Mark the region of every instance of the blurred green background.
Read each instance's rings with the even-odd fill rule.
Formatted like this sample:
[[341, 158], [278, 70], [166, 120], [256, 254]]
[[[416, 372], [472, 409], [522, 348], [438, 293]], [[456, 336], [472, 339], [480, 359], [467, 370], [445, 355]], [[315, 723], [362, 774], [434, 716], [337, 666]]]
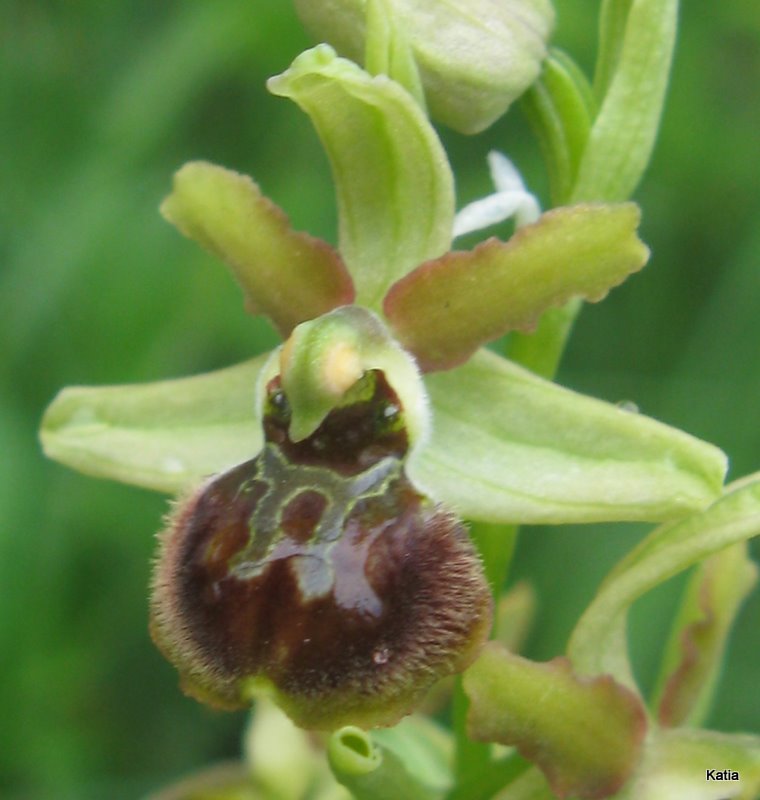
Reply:
[[[43, 459], [35, 435], [43, 409], [62, 385], [144, 381], [199, 372], [242, 360], [276, 342], [268, 324], [245, 316], [236, 287], [219, 265], [161, 221], [156, 209], [176, 168], [188, 159], [202, 157], [252, 174], [300, 227], [334, 241], [335, 214], [327, 164], [309, 124], [293, 104], [267, 95], [263, 83], [309, 44], [289, 4], [280, 0], [134, 0], [126, 2], [5, 0], [0, 41], [2, 112], [0, 163], [0, 386], [0, 796], [17, 800], [133, 798], [211, 760], [236, 755], [244, 716], [208, 712], [178, 692], [175, 671], [155, 652], [146, 629], [146, 594], [156, 531], [166, 507], [165, 497], [89, 479]], [[719, 444], [730, 454], [732, 478], [760, 468], [760, 225], [760, 100], [760, 20], [754, 0], [692, 1], [686, 3], [670, 99], [653, 165], [637, 196], [644, 209], [643, 235], [655, 254], [649, 266], [601, 304], [584, 310], [558, 380], [611, 401], [633, 400], [643, 411]], [[541, 601], [528, 652], [539, 659], [555, 656], [604, 573], [645, 531], [640, 525], [525, 530], [514, 571], [537, 585]], [[722, 730], [760, 730], [760, 594], [756, 591], [739, 618], [711, 725]], [[510, 153], [535, 188], [546, 187], [539, 158], [520, 114], [516, 110], [482, 136], [470, 140], [442, 131], [458, 176], [460, 205], [489, 190], [484, 154], [493, 146]], [[641, 602], [633, 618], [634, 651], [642, 680], [649, 683], [679, 584], [678, 580]], [[596, 5], [584, 0], [558, 0], [558, 41], [587, 66], [593, 64]]]

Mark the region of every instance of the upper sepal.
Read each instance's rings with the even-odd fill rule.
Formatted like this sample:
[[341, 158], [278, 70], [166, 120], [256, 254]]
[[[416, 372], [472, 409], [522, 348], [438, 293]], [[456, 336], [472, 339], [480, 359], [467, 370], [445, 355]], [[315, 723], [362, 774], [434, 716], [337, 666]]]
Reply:
[[297, 323], [320, 315], [339, 305], [351, 302], [354, 296], [353, 284], [340, 255], [328, 244], [307, 234], [292, 229], [284, 212], [261, 193], [258, 186], [249, 177], [206, 162], [189, 162], [174, 175], [173, 190], [161, 205], [161, 213], [185, 235], [197, 242], [228, 265], [243, 289], [248, 311], [268, 316], [282, 335], [286, 337]]
[[507, 243], [492, 238], [468, 252], [453, 251], [420, 266], [393, 285], [384, 299], [384, 313], [402, 344], [413, 353], [424, 371], [449, 369], [467, 360], [478, 347], [510, 330], [529, 330], [547, 308], [560, 306], [577, 295], [594, 302], [602, 299], [608, 291], [646, 263], [650, 251], [636, 236], [640, 215], [637, 205], [628, 203], [614, 206], [586, 205], [560, 208], [543, 214], [536, 223], [522, 227]]
[[[487, 0], [470, 0], [466, 3], [444, 3], [431, 0], [393, 0], [389, 5], [389, 14], [411, 49], [424, 88], [426, 101], [433, 118], [463, 133], [479, 133], [497, 120], [537, 77], [546, 51], [546, 42], [554, 24], [554, 10], [549, 0], [507, 0], [497, 3]], [[331, 43], [339, 52], [360, 63], [373, 36], [366, 9], [373, 4], [362, 0], [296, 0], [296, 8], [305, 25], [317, 39]]]
[[454, 215], [453, 177], [447, 158], [437, 135], [415, 100], [397, 83], [383, 75], [373, 77], [348, 60], [339, 58], [329, 46], [321, 45], [301, 54], [287, 71], [269, 80], [268, 87], [273, 93], [292, 99], [310, 116], [331, 161], [338, 200], [340, 250], [356, 286], [358, 303], [378, 311], [388, 286], [423, 261], [443, 254], [450, 246]]

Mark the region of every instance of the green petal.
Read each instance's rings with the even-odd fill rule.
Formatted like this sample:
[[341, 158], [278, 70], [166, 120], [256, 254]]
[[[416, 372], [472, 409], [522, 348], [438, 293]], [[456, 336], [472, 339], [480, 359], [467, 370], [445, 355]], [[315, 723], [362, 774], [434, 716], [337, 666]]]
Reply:
[[[546, 52], [546, 41], [553, 27], [554, 11], [550, 0], [470, 0], [458, 3], [435, 0], [393, 0], [391, 6], [394, 22], [410, 45], [423, 83], [427, 102], [435, 119], [463, 133], [479, 133], [498, 119], [515, 99], [536, 79]], [[296, 8], [305, 25], [319, 41], [327, 41], [348, 57], [360, 63], [365, 52], [366, 24], [366, 0], [296, 0]]]
[[602, 299], [610, 288], [622, 282], [631, 273], [643, 267], [648, 257], [648, 248], [635, 236], [641, 213], [633, 203], [615, 206], [580, 206], [561, 208], [544, 214], [536, 223], [523, 227], [506, 243], [492, 238], [469, 252], [452, 252], [422, 265], [392, 286], [384, 301], [384, 311], [401, 343], [415, 355], [423, 370], [448, 369], [462, 363], [481, 345], [512, 329], [529, 330], [547, 308], [563, 305], [573, 297], [580, 296], [593, 301]]
[[729, 632], [742, 603], [756, 584], [758, 573], [757, 565], [749, 558], [747, 542], [740, 542], [714, 555], [702, 562], [690, 580], [679, 616], [673, 629], [664, 661], [664, 667], [653, 704], [662, 726], [699, 725], [707, 714], [723, 661]]
[[646, 715], [643, 707], [634, 693], [605, 676], [591, 680], [578, 678], [572, 671], [568, 659], [559, 658], [547, 663], [536, 663], [511, 653], [499, 645], [491, 642], [464, 675], [464, 689], [469, 698], [468, 729], [474, 739], [516, 746], [521, 755], [541, 768], [558, 797], [603, 798], [615, 793], [630, 776], [638, 762], [646, 729]]
[[265, 354], [243, 364], [200, 376], [140, 385], [101, 387], [72, 387], [62, 390], [46, 411], [42, 422], [41, 439], [44, 451], [50, 457], [84, 473], [170, 493], [185, 489], [207, 476], [253, 457], [262, 446], [262, 433], [254, 415], [255, 393], [258, 376], [267, 358]]
[[436, 498], [455, 507], [465, 518], [523, 523], [561, 523], [627, 519], [664, 520], [706, 506], [719, 494], [727, 459], [719, 449], [644, 416], [572, 392], [541, 378], [483, 349], [464, 366], [425, 377], [433, 408], [432, 436], [428, 445], [410, 465], [408, 474]]
[[340, 228], [340, 249], [357, 287], [357, 302], [377, 310], [388, 287], [420, 262], [441, 255], [450, 246], [454, 212], [453, 177], [441, 143], [417, 103], [401, 86], [384, 76], [372, 77], [351, 62], [337, 57], [331, 47], [321, 45], [300, 55], [285, 73], [269, 80], [268, 86], [273, 93], [291, 98], [310, 116], [331, 161], [337, 192]]
[[627, 612], [632, 603], [646, 592], [695, 563], [730, 546], [760, 534], [760, 473], [727, 488], [727, 493], [704, 512], [691, 515], [685, 519], [660, 526], [623, 559], [607, 578], [598, 593], [577, 624], [567, 649], [576, 669], [584, 674], [610, 673], [618, 680], [634, 685], [627, 654], [626, 637]]
[[354, 292], [350, 277], [338, 254], [325, 242], [291, 229], [284, 213], [261, 193], [257, 185], [247, 176], [204, 162], [192, 162], [183, 166], [174, 176], [173, 190], [160, 207], [162, 214], [184, 234], [224, 261], [231, 269], [244, 291], [248, 311], [269, 317], [283, 336], [287, 336], [296, 324], [324, 313], [335, 307], [352, 301]]

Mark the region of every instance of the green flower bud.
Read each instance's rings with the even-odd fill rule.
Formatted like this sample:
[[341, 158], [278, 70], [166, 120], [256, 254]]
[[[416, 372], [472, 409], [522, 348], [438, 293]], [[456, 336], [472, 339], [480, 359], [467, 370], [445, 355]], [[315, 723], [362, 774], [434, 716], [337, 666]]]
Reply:
[[[463, 133], [477, 133], [488, 127], [537, 79], [546, 51], [546, 42], [553, 26], [554, 12], [550, 0], [470, 0], [466, 3], [443, 3], [437, 0], [296, 0], [295, 5], [301, 19], [315, 38], [330, 43], [343, 55], [363, 64], [367, 52], [367, 68], [372, 70], [374, 58], [368, 57], [378, 51], [378, 39], [389, 38], [384, 47], [389, 53], [387, 73], [406, 86], [409, 72], [408, 60], [393, 55], [408, 49], [419, 73], [428, 107], [433, 118]], [[400, 76], [394, 74], [394, 64], [399, 65]]]
[[490, 629], [491, 599], [479, 559], [461, 522], [422, 493], [408, 480], [404, 465], [409, 443], [402, 404], [381, 370], [368, 370], [353, 384], [311, 435], [297, 441], [290, 438], [291, 408], [278, 375], [267, 383], [263, 409], [264, 447], [258, 456], [210, 480], [175, 510], [161, 539], [152, 604], [152, 632], [159, 647], [180, 670], [183, 690], [201, 700], [227, 709], [245, 706], [258, 691], [269, 692], [299, 726], [329, 730], [348, 724], [368, 726], [392, 724], [411, 711], [435, 680], [464, 668], [472, 660]]

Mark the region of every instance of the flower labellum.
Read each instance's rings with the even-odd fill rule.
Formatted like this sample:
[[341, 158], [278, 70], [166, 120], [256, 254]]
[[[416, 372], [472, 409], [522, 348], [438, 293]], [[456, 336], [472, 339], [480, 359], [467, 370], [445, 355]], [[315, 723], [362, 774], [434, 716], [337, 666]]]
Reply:
[[295, 442], [288, 434], [292, 411], [278, 375], [267, 382], [263, 409], [264, 447], [257, 457], [211, 479], [175, 510], [162, 537], [152, 603], [152, 633], [159, 647], [181, 672], [183, 690], [201, 700], [225, 708], [243, 707], [260, 691], [269, 692], [299, 726], [327, 730], [350, 724], [366, 727], [392, 724], [411, 711], [434, 681], [469, 665], [487, 636], [491, 621], [491, 599], [478, 557], [463, 525], [450, 513], [421, 493], [406, 476], [405, 463], [409, 442], [402, 405], [382, 370], [366, 370], [311, 434]]

